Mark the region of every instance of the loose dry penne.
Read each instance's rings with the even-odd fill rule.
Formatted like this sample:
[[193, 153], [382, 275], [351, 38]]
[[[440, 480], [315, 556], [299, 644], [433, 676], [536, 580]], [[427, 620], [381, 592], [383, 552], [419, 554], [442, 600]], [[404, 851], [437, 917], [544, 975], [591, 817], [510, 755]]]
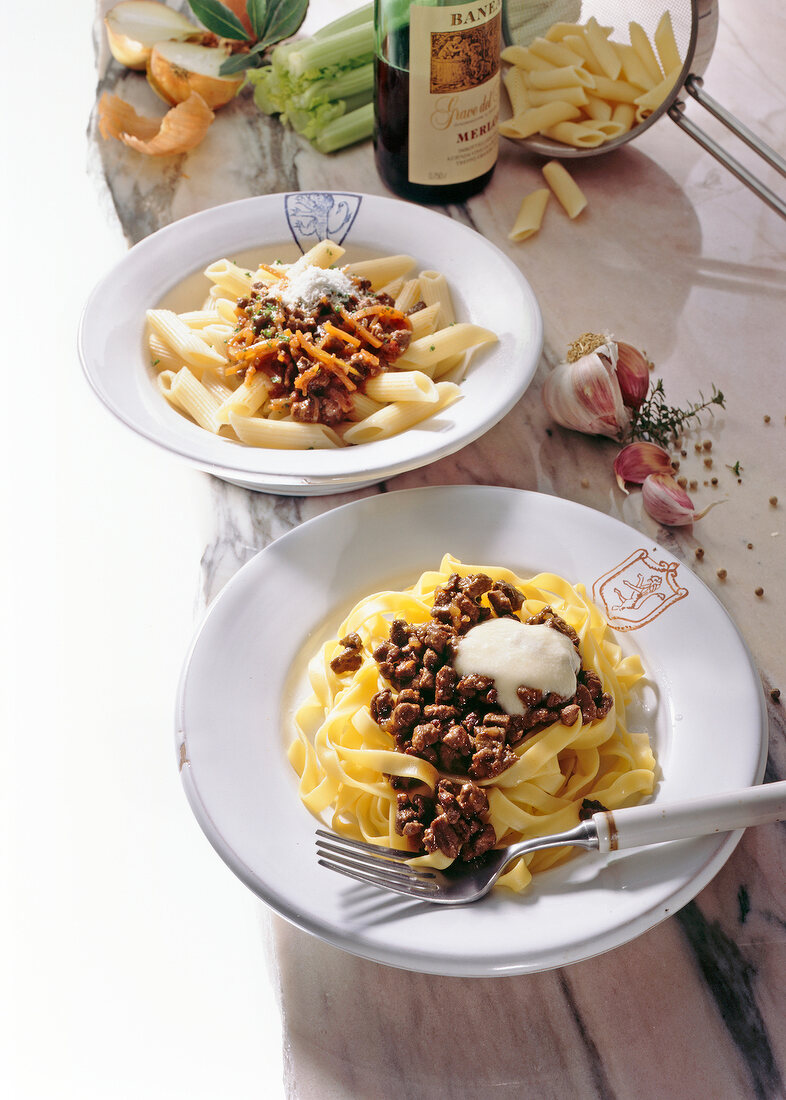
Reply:
[[656, 83], [649, 74], [641, 58], [631, 45], [619, 43], [613, 43], [614, 48], [621, 60], [621, 77], [628, 82], [646, 90], [651, 89]]
[[670, 12], [666, 10], [660, 19], [653, 36], [661, 68], [665, 75], [681, 68], [682, 63], [675, 39]]
[[539, 107], [530, 108], [506, 122], [500, 123], [499, 130], [503, 135], [518, 138], [525, 138], [544, 131], [548, 128], [559, 123], [579, 118], [581, 113], [577, 107], [566, 103], [553, 102]]
[[535, 89], [547, 89], [564, 88], [575, 86], [592, 89], [595, 85], [593, 77], [582, 68], [574, 66], [563, 66], [540, 72], [534, 72], [529, 75], [529, 87]]
[[590, 17], [587, 21], [584, 28], [584, 34], [594, 56], [597, 60], [605, 76], [612, 80], [616, 80], [620, 74], [621, 62], [613, 47], [603, 33], [595, 17]]
[[629, 25], [629, 34], [631, 46], [637, 54], [649, 76], [653, 86], [661, 81], [664, 75], [661, 69], [651, 42], [643, 28], [639, 23], [631, 21]]
[[578, 185], [561, 163], [557, 161], [549, 161], [542, 169], [543, 174], [555, 196], [571, 219], [575, 218], [587, 205], [586, 197]]
[[536, 190], [525, 196], [521, 203], [520, 207], [512, 228], [508, 235], [509, 239], [518, 242], [528, 239], [539, 231], [550, 195], [548, 187]]
[[504, 73], [502, 80], [507, 92], [513, 115], [518, 114], [532, 105], [530, 99], [524, 71], [516, 66], [512, 66]]
[[582, 62], [582, 57], [561, 43], [554, 43], [544, 38], [539, 37], [530, 42], [529, 49], [532, 54], [547, 61], [553, 66], [579, 66]]
[[647, 92], [637, 97], [634, 101], [636, 108], [636, 120], [640, 122], [645, 119], [667, 99], [674, 88], [681, 70], [681, 65], [672, 71], [657, 85]]
[[588, 96], [588, 101], [584, 109], [588, 117], [597, 121], [607, 121], [611, 119], [613, 111], [612, 106], [607, 101], [594, 96]]
[[558, 124], [543, 131], [545, 137], [579, 148], [595, 148], [603, 144], [606, 139], [605, 134], [590, 122], [584, 123], [564, 122]]
[[539, 70], [549, 70], [552, 66], [552, 62], [543, 57], [538, 56], [526, 47], [513, 45], [505, 48], [500, 52], [502, 60], [527, 72]]
[[[644, 121], [670, 96], [683, 66], [671, 17], [667, 10], [659, 20], [652, 43], [641, 25], [633, 20], [628, 25], [630, 43], [615, 39], [612, 28], [601, 26], [592, 15], [585, 23], [555, 22], [541, 38], [537, 38], [527, 47], [509, 47], [501, 56], [513, 67], [502, 75], [512, 106], [512, 117], [499, 125], [500, 135], [523, 141], [538, 134], [573, 146], [590, 149], [628, 134], [636, 126]], [[560, 115], [542, 120], [529, 112], [561, 102]], [[632, 110], [617, 111], [620, 104], [631, 105]], [[686, 33], [684, 19], [679, 30]], [[571, 105], [578, 113], [567, 111]]]
[[555, 102], [580, 107], [586, 106], [588, 99], [588, 94], [584, 87], [578, 86], [557, 87], [549, 89], [529, 89], [529, 98], [533, 108], [541, 107]]

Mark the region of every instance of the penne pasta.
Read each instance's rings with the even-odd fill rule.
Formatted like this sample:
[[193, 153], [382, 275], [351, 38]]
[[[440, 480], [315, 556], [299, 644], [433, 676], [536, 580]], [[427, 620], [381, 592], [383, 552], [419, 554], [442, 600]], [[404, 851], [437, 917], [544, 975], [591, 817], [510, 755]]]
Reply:
[[[601, 26], [592, 15], [583, 23], [557, 22], [527, 47], [514, 46], [502, 51], [502, 59], [511, 67], [502, 75], [513, 116], [499, 124], [499, 134], [519, 141], [538, 135], [578, 148], [593, 149], [627, 134], [648, 119], [674, 92], [683, 64], [670, 12], [666, 11], [660, 18], [651, 40], [639, 22], [628, 22], [629, 43], [616, 39], [611, 27]], [[678, 27], [683, 35], [687, 32], [684, 18]], [[622, 105], [631, 105], [631, 110], [617, 110]], [[532, 112], [548, 109], [542, 117]]]
[[496, 335], [489, 330], [470, 323], [460, 322], [439, 330], [431, 335], [419, 338], [411, 343], [405, 354], [396, 364], [402, 369], [419, 369], [431, 375], [440, 361], [476, 346], [496, 341]]
[[167, 309], [148, 310], [148, 345], [159, 391], [170, 405], [202, 428], [235, 444], [286, 449], [336, 448], [385, 438], [425, 419], [462, 396], [453, 378], [462, 377], [471, 352], [497, 339], [488, 328], [456, 320], [449, 283], [441, 272], [426, 270], [412, 277], [413, 258], [405, 255], [384, 256], [341, 267], [332, 266], [345, 252], [337, 243], [325, 239], [293, 263], [260, 263], [254, 273], [224, 258], [210, 264], [205, 273], [212, 284], [203, 308], [177, 314]]
[[340, 437], [331, 429], [325, 425], [313, 424], [284, 420], [275, 420], [250, 416], [242, 416], [230, 411], [229, 422], [240, 440], [248, 445], [286, 449], [332, 449], [341, 445]]
[[408, 401], [434, 403], [438, 397], [437, 389], [432, 379], [422, 371], [391, 371], [371, 378], [366, 382], [365, 393], [374, 400], [381, 403]]
[[415, 262], [412, 257], [404, 255], [395, 255], [377, 258], [349, 264], [346, 269], [348, 273], [359, 278], [369, 279], [372, 289], [377, 290], [393, 279], [407, 274], [414, 266]]
[[147, 310], [148, 324], [154, 333], [181, 359], [187, 364], [200, 370], [212, 366], [222, 366], [224, 361], [221, 355], [217, 352], [197, 333], [192, 331], [176, 314], [169, 310]]
[[518, 242], [528, 239], [539, 231], [550, 195], [548, 188], [542, 188], [531, 193], [523, 199], [513, 226], [508, 235], [509, 239]]
[[581, 113], [577, 107], [567, 103], [552, 102], [543, 106], [530, 108], [511, 119], [499, 124], [499, 132], [505, 136], [517, 138], [525, 138], [544, 131], [548, 128], [557, 124], [579, 118]]
[[587, 205], [587, 198], [562, 164], [557, 161], [549, 161], [542, 169], [543, 174], [555, 196], [571, 219], [575, 218]]
[[675, 40], [670, 11], [665, 11], [661, 17], [654, 33], [654, 41], [661, 68], [664, 74], [668, 74], [674, 71], [679, 71], [683, 65]]
[[437, 401], [432, 403], [418, 402], [404, 402], [388, 405], [346, 430], [343, 436], [344, 442], [357, 444], [374, 442], [397, 434], [417, 424], [457, 400], [460, 395], [458, 386], [449, 382], [440, 382], [436, 384], [437, 392]]

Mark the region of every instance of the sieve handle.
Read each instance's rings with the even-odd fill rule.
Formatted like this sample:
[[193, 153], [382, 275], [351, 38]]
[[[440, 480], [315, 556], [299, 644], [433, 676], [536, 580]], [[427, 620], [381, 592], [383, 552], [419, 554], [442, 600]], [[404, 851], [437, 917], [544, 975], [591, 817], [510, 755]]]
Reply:
[[[669, 109], [668, 113], [672, 120], [772, 209], [782, 217], [786, 218], [786, 202], [768, 188], [712, 138], [692, 122], [684, 113], [684, 103], [677, 99]], [[780, 173], [786, 177], [786, 161], [758, 138], [703, 90], [701, 78], [691, 74], [685, 82], [684, 89], [723, 124]]]

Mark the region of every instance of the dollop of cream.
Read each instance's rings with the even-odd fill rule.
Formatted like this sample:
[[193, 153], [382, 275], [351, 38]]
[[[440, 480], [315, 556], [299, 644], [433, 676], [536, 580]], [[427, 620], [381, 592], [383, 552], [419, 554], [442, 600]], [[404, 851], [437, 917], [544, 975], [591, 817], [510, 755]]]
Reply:
[[555, 629], [546, 625], [528, 625], [515, 618], [502, 617], [490, 619], [473, 627], [459, 639], [454, 667], [460, 676], [475, 674], [493, 678], [499, 704], [508, 714], [524, 714], [524, 707], [515, 690], [522, 686], [538, 689], [545, 694], [554, 693], [567, 698], [575, 693], [577, 685], [576, 674], [580, 667], [580, 658], [571, 640]]

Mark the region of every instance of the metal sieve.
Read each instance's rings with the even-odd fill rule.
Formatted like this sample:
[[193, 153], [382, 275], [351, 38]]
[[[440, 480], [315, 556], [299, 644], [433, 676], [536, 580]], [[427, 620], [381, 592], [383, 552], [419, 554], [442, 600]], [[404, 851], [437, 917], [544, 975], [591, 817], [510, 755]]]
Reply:
[[506, 44], [527, 46], [536, 36], [542, 36], [556, 22], [585, 22], [593, 15], [601, 25], [614, 27], [617, 32], [613, 37], [622, 40], [630, 21], [639, 22], [651, 40], [660, 17], [669, 8], [677, 47], [684, 64], [671, 92], [649, 116], [626, 132], [594, 148], [575, 148], [539, 135], [518, 140], [528, 150], [550, 158], [581, 158], [609, 152], [637, 137], [665, 114], [777, 213], [786, 219], [786, 202], [769, 189], [734, 157], [685, 115], [684, 92], [691, 96], [742, 141], [782, 175], [786, 177], [786, 161], [704, 91], [702, 77], [711, 57], [718, 31], [718, 0], [645, 0], [641, 4], [607, 0], [506, 0], [503, 10], [503, 37]]

